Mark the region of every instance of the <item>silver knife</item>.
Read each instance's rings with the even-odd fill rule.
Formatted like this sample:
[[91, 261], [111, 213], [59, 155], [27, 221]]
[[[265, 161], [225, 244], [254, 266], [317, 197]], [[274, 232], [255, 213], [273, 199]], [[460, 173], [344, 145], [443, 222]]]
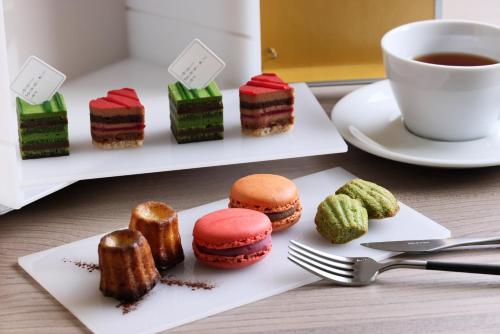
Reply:
[[491, 237], [489, 238], [457, 238], [439, 239], [417, 240], [392, 241], [384, 242], [376, 242], [362, 243], [361, 245], [370, 248], [387, 251], [414, 253], [422, 253], [433, 252], [456, 247], [479, 245], [487, 245], [500, 244], [500, 237]]

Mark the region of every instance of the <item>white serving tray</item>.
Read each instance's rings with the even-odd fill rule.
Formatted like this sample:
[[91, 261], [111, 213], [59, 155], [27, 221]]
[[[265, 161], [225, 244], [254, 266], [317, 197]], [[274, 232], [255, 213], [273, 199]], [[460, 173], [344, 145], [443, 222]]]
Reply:
[[366, 235], [347, 244], [334, 246], [324, 239], [315, 231], [314, 217], [318, 203], [354, 176], [339, 167], [299, 178], [294, 181], [298, 187], [303, 206], [302, 219], [292, 228], [273, 235], [273, 251], [264, 259], [255, 265], [239, 270], [220, 270], [208, 268], [196, 262], [191, 247], [193, 226], [197, 218], [211, 211], [227, 207], [229, 200], [225, 199], [180, 212], [179, 217], [181, 234], [186, 260], [168, 273], [185, 280], [210, 282], [216, 285], [216, 289], [192, 291], [188, 288], [168, 286], [160, 284], [141, 302], [136, 310], [124, 315], [114, 299], [103, 297], [99, 290], [99, 271], [90, 272], [63, 261], [63, 259], [86, 261], [92, 263], [98, 263], [97, 246], [101, 235], [19, 258], [19, 264], [28, 273], [86, 326], [95, 333], [152, 333], [161, 331], [274, 295], [319, 280], [318, 278], [287, 261], [288, 240], [294, 239], [327, 252], [348, 256], [370, 256], [380, 261], [396, 254], [362, 247], [361, 242], [413, 239], [445, 238], [450, 236], [450, 231], [403, 204], [397, 217], [378, 221], [370, 221], [369, 231]]
[[[133, 60], [126, 60], [64, 85], [62, 90], [68, 107], [69, 131], [71, 150], [70, 156], [22, 161], [22, 186], [68, 182], [86, 179], [195, 168], [317, 155], [346, 152], [347, 146], [306, 84], [295, 84], [296, 94], [295, 110], [296, 118], [295, 128], [290, 132], [282, 134], [256, 138], [241, 135], [238, 89], [223, 91], [225, 139], [223, 140], [184, 144], [177, 144], [170, 131], [169, 106], [166, 69]], [[135, 88], [146, 110], [146, 125], [144, 146], [140, 148], [119, 150], [102, 150], [92, 146], [90, 134], [90, 125], [88, 104], [91, 99], [105, 95], [108, 90], [127, 86]]]

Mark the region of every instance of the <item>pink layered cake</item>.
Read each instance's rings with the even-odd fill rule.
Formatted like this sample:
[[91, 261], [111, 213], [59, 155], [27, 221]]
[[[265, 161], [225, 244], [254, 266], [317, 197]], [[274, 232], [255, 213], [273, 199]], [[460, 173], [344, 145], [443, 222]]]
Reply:
[[273, 73], [264, 73], [255, 77], [239, 88], [241, 121], [242, 131], [245, 134], [255, 136], [262, 136], [275, 133], [285, 132], [293, 128], [294, 120], [294, 89], [275, 74]]
[[137, 147], [142, 145], [144, 137], [144, 108], [139, 99], [134, 89], [128, 88], [121, 88], [123, 89], [109, 91], [106, 96], [90, 101], [89, 105], [90, 109], [91, 132], [93, 144], [100, 148], [109, 149], [132, 147]]

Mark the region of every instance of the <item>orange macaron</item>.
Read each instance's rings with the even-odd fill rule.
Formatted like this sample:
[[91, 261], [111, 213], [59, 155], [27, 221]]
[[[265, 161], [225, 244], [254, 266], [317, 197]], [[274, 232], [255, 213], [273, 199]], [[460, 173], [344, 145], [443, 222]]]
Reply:
[[292, 181], [282, 176], [270, 174], [254, 174], [242, 178], [236, 181], [232, 186], [230, 193], [230, 200], [229, 207], [234, 208], [244, 208], [259, 211], [267, 215], [271, 221], [274, 232], [286, 229], [296, 223], [300, 218], [302, 209], [297, 188]]

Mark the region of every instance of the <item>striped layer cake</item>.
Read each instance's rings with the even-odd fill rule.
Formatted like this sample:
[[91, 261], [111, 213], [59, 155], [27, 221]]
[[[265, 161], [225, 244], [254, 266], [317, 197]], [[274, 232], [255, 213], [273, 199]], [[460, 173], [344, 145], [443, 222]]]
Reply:
[[32, 105], [19, 98], [16, 98], [16, 106], [18, 118], [19, 134], [19, 140], [22, 159], [29, 159], [69, 155], [68, 126], [66, 105], [62, 94], [56, 93], [50, 100], [38, 105]]
[[178, 82], [177, 83], [168, 85], [170, 105], [170, 117], [172, 133], [178, 143], [185, 143], [212, 140], [223, 139], [223, 110], [222, 95], [218, 87], [215, 82], [211, 82], [208, 86], [202, 89], [188, 89], [182, 83]]
[[242, 130], [244, 134], [255, 136], [262, 136], [275, 133], [285, 132], [293, 128], [294, 120], [294, 89], [273, 73], [264, 73], [255, 77], [239, 88], [240, 104], [240, 114]]
[[133, 147], [137, 147], [143, 145], [145, 124], [144, 121], [144, 108], [139, 99], [134, 89], [128, 88], [121, 88], [123, 89], [109, 91], [106, 96], [90, 101], [89, 105], [90, 111], [91, 129], [91, 133], [93, 144], [99, 148], [110, 149]]

